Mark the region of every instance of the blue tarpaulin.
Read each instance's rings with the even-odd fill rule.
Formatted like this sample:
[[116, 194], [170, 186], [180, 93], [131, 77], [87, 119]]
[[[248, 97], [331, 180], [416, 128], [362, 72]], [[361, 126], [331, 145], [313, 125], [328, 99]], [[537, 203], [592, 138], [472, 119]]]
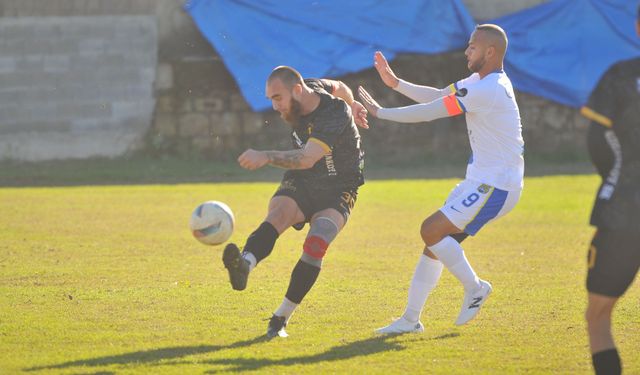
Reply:
[[[334, 0], [310, 1], [286, 0], [189, 0], [185, 7], [207, 39], [211, 42], [236, 80], [245, 98], [255, 111], [266, 109], [271, 104], [264, 98], [264, 81], [276, 65], [289, 65], [297, 69], [306, 77], [334, 77], [372, 67], [373, 52], [381, 49], [389, 59], [402, 52], [434, 54], [465, 48], [475, 24], [460, 0], [445, 1], [433, 0], [402, 2], [379, 0], [338, 1]], [[555, 0], [491, 21], [506, 29], [510, 41], [504, 67], [517, 89], [573, 107], [582, 106], [606, 69], [616, 62], [640, 55], [640, 39], [635, 35], [636, 0]]]
[[573, 107], [579, 107], [585, 104], [591, 92], [595, 87], [599, 79], [609, 67], [618, 61], [640, 56], [640, 41], [635, 31], [637, 1], [623, 0], [556, 0], [491, 21], [506, 29], [509, 39], [509, 47], [505, 64], [505, 70], [510, 77], [516, 89], [543, 97]]
[[373, 52], [380, 49], [390, 60], [398, 53], [405, 52], [435, 54], [464, 48], [475, 25], [471, 17], [460, 0], [443, 1], [439, 0], [427, 0], [406, 2], [371, 0], [347, 1], [341, 0], [303, 1], [291, 0], [190, 0], [184, 6], [203, 34], [215, 48], [236, 80], [245, 98], [254, 110], [262, 110], [270, 107], [270, 103], [265, 97], [264, 89], [265, 81], [272, 69], [279, 65], [289, 65], [299, 70], [304, 77], [334, 77], [373, 67]]

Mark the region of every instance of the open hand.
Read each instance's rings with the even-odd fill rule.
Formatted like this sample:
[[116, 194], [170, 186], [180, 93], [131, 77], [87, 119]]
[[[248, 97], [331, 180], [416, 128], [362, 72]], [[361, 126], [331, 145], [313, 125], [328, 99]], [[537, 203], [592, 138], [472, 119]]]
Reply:
[[368, 112], [362, 103], [354, 100], [351, 105], [352, 113], [356, 125], [362, 128], [367, 129], [369, 128], [367, 117]]
[[374, 65], [384, 83], [390, 88], [394, 88], [398, 86], [399, 80], [389, 65], [384, 55], [379, 51], [374, 52]]
[[358, 94], [361, 100], [363, 105], [369, 113], [375, 117], [377, 117], [377, 112], [381, 107], [371, 96], [362, 86], [358, 86]]

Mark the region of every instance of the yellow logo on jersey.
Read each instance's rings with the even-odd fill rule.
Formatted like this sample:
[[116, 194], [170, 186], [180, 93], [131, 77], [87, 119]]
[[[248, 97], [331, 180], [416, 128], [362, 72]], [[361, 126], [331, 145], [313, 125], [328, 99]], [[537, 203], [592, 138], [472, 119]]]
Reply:
[[486, 184], [482, 184], [477, 188], [478, 192], [483, 193], [481, 194], [485, 194], [487, 193], [491, 190], [491, 186], [490, 186]]

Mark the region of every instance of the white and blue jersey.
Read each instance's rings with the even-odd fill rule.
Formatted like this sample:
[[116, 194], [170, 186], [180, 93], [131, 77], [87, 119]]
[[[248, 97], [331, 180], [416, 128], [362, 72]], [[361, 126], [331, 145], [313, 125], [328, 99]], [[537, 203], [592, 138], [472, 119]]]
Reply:
[[489, 74], [482, 79], [475, 73], [466, 78], [455, 83], [450, 86], [452, 94], [445, 98], [444, 102], [450, 115], [465, 113], [468, 134], [472, 152], [467, 169], [466, 178], [472, 180], [479, 181], [502, 190], [512, 191], [521, 190], [523, 186], [524, 166], [524, 145], [519, 111], [511, 83], [506, 74], [501, 70]]

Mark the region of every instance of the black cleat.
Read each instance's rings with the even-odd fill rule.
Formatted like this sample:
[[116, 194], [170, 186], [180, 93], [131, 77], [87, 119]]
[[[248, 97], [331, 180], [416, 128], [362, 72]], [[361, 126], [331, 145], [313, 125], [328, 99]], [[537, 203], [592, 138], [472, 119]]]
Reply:
[[269, 322], [266, 336], [270, 339], [277, 336], [282, 337], [289, 337], [285, 330], [286, 324], [286, 318], [274, 315], [273, 314]]
[[248, 261], [242, 257], [240, 251], [236, 245], [232, 243], [229, 243], [224, 250], [222, 259], [225, 267], [228, 271], [231, 284], [233, 289], [241, 291], [245, 289], [247, 285], [249, 270], [250, 270]]

